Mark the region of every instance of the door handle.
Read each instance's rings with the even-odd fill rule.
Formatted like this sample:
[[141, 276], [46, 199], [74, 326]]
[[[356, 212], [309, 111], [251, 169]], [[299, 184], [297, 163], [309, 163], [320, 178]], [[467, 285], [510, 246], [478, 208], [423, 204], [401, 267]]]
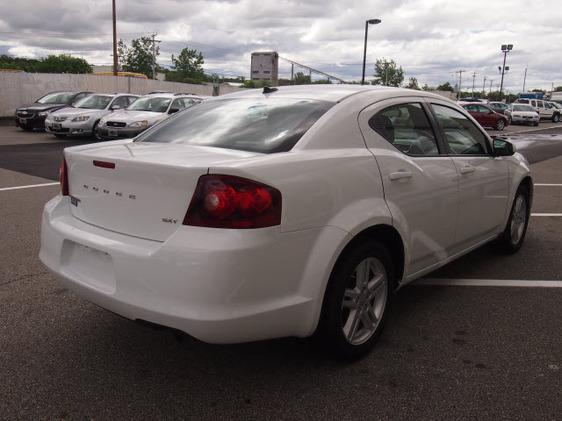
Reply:
[[475, 167], [474, 167], [471, 165], [463, 165], [465, 166], [461, 167], [460, 172], [462, 174], [466, 174], [475, 172]]
[[413, 174], [409, 171], [403, 170], [399, 170], [399, 171], [392, 173], [389, 176], [390, 180], [394, 180], [407, 179], [412, 178]]

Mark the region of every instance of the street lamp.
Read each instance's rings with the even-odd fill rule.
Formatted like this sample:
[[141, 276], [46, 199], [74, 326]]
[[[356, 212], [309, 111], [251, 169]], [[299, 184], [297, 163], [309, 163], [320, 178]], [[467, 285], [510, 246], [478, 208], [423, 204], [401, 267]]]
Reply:
[[363, 85], [365, 81], [365, 74], [366, 60], [367, 44], [368, 28], [369, 24], [374, 24], [372, 25], [380, 24], [382, 20], [378, 19], [370, 19], [365, 22], [365, 29], [364, 48], [363, 63], [361, 84]]
[[502, 45], [501, 46], [501, 50], [504, 55], [503, 66], [498, 68], [501, 70], [500, 96], [500, 100], [502, 97], [503, 89], [504, 75], [507, 70], [509, 70], [509, 67], [506, 68], [505, 63], [506, 65], [506, 59], [507, 53], [511, 51], [513, 48], [513, 44], [504, 44]]

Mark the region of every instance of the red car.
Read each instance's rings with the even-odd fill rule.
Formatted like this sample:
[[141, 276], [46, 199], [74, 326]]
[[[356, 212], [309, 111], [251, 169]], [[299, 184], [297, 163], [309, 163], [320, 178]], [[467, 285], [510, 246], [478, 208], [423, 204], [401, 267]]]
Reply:
[[479, 104], [473, 103], [475, 104], [466, 104], [462, 105], [481, 126], [486, 127], [493, 128], [501, 132], [505, 127], [509, 125], [508, 117], [502, 114], [496, 112], [491, 108], [486, 105], [478, 103]]

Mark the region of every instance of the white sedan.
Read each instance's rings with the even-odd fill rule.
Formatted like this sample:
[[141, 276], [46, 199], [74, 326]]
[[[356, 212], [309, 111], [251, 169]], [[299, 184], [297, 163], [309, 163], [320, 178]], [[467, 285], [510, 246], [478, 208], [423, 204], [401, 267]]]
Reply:
[[321, 85], [250, 90], [211, 99], [172, 117], [134, 139], [66, 148], [61, 169], [62, 193], [46, 204], [42, 219], [41, 261], [69, 288], [98, 305], [131, 319], [147, 321], [179, 329], [208, 343], [231, 343], [289, 336], [321, 338], [336, 354], [352, 359], [368, 352], [380, 334], [395, 290], [494, 239], [507, 252], [517, 252], [524, 240], [530, 213], [533, 186], [527, 162], [505, 139], [491, 139], [463, 108], [439, 96], [412, 90], [354, 85]]

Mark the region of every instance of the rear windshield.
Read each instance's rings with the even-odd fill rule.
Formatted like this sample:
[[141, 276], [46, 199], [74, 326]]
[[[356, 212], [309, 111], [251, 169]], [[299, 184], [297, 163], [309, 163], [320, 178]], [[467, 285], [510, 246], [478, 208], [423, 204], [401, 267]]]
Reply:
[[290, 150], [313, 124], [334, 104], [329, 102], [304, 99], [284, 98], [233, 98], [229, 99], [205, 101], [195, 107], [189, 108], [139, 136], [136, 141], [145, 142], [156, 142], [217, 147], [262, 153], [286, 152]]
[[72, 92], [60, 92], [58, 93], [51, 93], [44, 96], [36, 101], [37, 103], [46, 104], [69, 104], [76, 94]]
[[148, 111], [162, 113], [166, 112], [169, 105], [171, 101], [171, 98], [159, 97], [148, 97], [146, 98], [140, 98], [134, 102], [128, 108], [128, 110], [143, 111]]

